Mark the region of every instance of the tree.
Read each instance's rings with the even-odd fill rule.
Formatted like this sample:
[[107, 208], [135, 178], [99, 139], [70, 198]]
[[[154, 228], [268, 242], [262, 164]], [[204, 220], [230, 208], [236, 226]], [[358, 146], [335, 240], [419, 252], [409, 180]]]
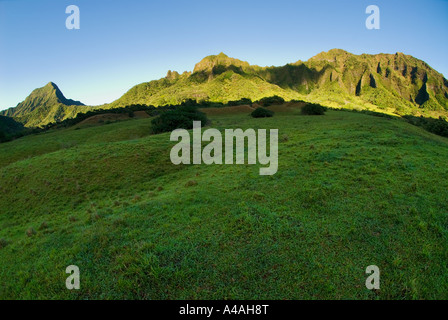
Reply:
[[198, 110], [197, 107], [191, 106], [182, 106], [173, 110], [169, 110], [164, 112], [158, 117], [151, 121], [152, 125], [152, 133], [156, 134], [158, 133], [169, 132], [179, 128], [186, 129], [193, 129], [193, 121], [201, 121], [201, 125], [204, 126], [208, 121], [206, 115]]
[[316, 104], [308, 104], [302, 108], [301, 113], [304, 115], [324, 115], [326, 110], [323, 106]]
[[251, 113], [251, 116], [255, 118], [260, 118], [273, 117], [274, 113], [272, 110], [264, 109], [266, 108], [259, 107]]

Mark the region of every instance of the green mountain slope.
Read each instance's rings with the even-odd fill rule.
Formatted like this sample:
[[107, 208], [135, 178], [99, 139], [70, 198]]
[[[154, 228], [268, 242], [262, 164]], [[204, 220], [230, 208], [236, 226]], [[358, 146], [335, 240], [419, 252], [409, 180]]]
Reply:
[[318, 55], [304, 63], [298, 62], [291, 68], [307, 68], [305, 74], [309, 76], [300, 82], [298, 88], [294, 76], [290, 77], [289, 81], [275, 81], [284, 87], [293, 88], [308, 95], [309, 99], [315, 102], [334, 102], [334, 105], [344, 106], [351, 103], [366, 107], [370, 104], [384, 110], [398, 114], [413, 114], [437, 112], [445, 115], [448, 110], [448, 81], [440, 74], [424, 62], [411, 56], [400, 53], [371, 55], [364, 54], [357, 56], [341, 50], [333, 50]]
[[255, 100], [274, 94], [290, 99], [302, 99], [338, 107], [380, 110], [391, 113], [402, 114], [430, 114], [434, 111], [444, 115], [448, 110], [448, 81], [440, 74], [422, 61], [410, 56], [402, 54], [355, 55], [339, 49], [335, 49], [319, 54], [305, 62], [298, 62], [280, 67], [266, 67], [252, 66], [246, 62], [231, 58], [222, 53], [216, 56], [210, 56], [205, 58], [195, 66], [193, 73], [184, 73], [180, 75], [176, 72], [169, 71], [165, 78], [135, 86], [122, 97], [109, 106], [114, 107], [124, 106], [135, 103], [156, 105], [177, 104], [186, 99], [207, 100], [219, 102], [248, 98]]
[[199, 63], [195, 67], [193, 72], [185, 72], [181, 74], [169, 71], [166, 77], [162, 79], [140, 84], [132, 88], [119, 99], [107, 107], [123, 107], [130, 104], [146, 104], [158, 106], [169, 104], [179, 104], [186, 99], [205, 100], [216, 102], [225, 102], [242, 99], [247, 97], [253, 100], [257, 100], [267, 96], [278, 95], [288, 99], [299, 98], [299, 94], [291, 90], [283, 89], [272, 83], [267, 82], [253, 72], [253, 68], [246, 62], [231, 58], [222, 53], [216, 56], [210, 56], [205, 58]]
[[[448, 139], [431, 134], [400, 119], [386, 119], [353, 112], [330, 111], [324, 116], [302, 116], [298, 109], [282, 113], [278, 111], [273, 118], [254, 119], [245, 114], [210, 115], [213, 126], [223, 133], [226, 128], [278, 128], [281, 139], [279, 146], [279, 171], [273, 176], [259, 176], [259, 165], [173, 165], [170, 160], [171, 143], [169, 134], [149, 135], [151, 119], [133, 120], [77, 130], [70, 128], [50, 131], [42, 135], [31, 135], [0, 146], [0, 298], [9, 299], [267, 299], [447, 299], [448, 271], [446, 262], [448, 258], [448, 172], [445, 165], [448, 154]], [[381, 290], [371, 292], [365, 288], [366, 267], [373, 264], [379, 266], [381, 273]], [[66, 290], [66, 269], [68, 265], [77, 265], [81, 271], [81, 290]]]
[[18, 104], [15, 108], [11, 108], [1, 112], [0, 114], [5, 116], [12, 117], [23, 124], [28, 127], [35, 127], [47, 124], [53, 122], [76, 116], [76, 113], [88, 111], [90, 108], [78, 101], [66, 99], [55, 83], [49, 82], [46, 86], [36, 89], [22, 102]]
[[[136, 85], [113, 103], [100, 106], [105, 109], [110, 108], [123, 107], [134, 104], [144, 104], [158, 106], [170, 104], [176, 105], [188, 99], [225, 102], [248, 98], [255, 101], [268, 96], [277, 95], [287, 99], [300, 99], [339, 108], [358, 109], [365, 109], [400, 115], [408, 114], [435, 117], [448, 114], [448, 82], [443, 76], [421, 60], [401, 53], [369, 55], [355, 55], [339, 49], [335, 49], [328, 52], [323, 52], [305, 62], [300, 61], [280, 67], [260, 67], [229, 57], [222, 53], [205, 58], [196, 65], [193, 71], [180, 74], [169, 70], [165, 78]], [[28, 126], [37, 126], [71, 117], [89, 109], [78, 102], [65, 99], [56, 85], [50, 83], [43, 88], [37, 89], [21, 104], [2, 113], [24, 123]]]

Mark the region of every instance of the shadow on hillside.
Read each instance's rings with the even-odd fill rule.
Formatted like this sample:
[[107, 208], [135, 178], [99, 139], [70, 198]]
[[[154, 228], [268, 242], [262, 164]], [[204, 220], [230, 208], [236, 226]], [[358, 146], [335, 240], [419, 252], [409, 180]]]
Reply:
[[444, 118], [440, 117], [437, 119], [424, 117], [422, 116], [419, 117], [408, 115], [402, 117], [407, 120], [410, 124], [421, 127], [430, 132], [440, 136], [447, 137], [448, 137], [448, 122]]
[[437, 119], [428, 117], [407, 115], [401, 117], [387, 114], [368, 110], [354, 110], [339, 108], [327, 108], [335, 111], [343, 111], [359, 113], [380, 117], [388, 119], [396, 119], [400, 118], [405, 120], [409, 123], [416, 126], [420, 127], [431, 133], [444, 137], [448, 137], [448, 121], [444, 118], [440, 117]]

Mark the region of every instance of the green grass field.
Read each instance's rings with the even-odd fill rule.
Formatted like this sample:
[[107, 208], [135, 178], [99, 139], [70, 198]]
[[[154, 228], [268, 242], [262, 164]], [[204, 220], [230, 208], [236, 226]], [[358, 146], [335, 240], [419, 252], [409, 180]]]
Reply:
[[[151, 119], [132, 120], [81, 129], [70, 128], [22, 138], [0, 146], [0, 299], [350, 299], [448, 299], [448, 139], [439, 137], [401, 121], [342, 111], [328, 111], [325, 116], [302, 116], [295, 108], [287, 112], [277, 112], [273, 118], [254, 119], [244, 113], [209, 115], [213, 127], [223, 130], [227, 128], [279, 129], [279, 170], [274, 176], [259, 176], [258, 165], [171, 165], [169, 154], [174, 142], [169, 142], [169, 134], [149, 135]], [[381, 290], [367, 291], [365, 268], [375, 264], [381, 269]], [[81, 273], [81, 289], [70, 291], [65, 286], [67, 265], [78, 265]]]

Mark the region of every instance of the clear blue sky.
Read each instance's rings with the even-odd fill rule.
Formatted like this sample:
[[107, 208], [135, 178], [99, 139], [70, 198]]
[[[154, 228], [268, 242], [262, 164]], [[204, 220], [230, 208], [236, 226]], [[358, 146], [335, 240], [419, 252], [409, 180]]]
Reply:
[[[52, 81], [56, 83], [67, 98], [76, 99], [90, 105], [112, 102], [136, 84], [164, 77], [169, 69], [181, 72], [190, 70], [205, 56], [221, 52], [257, 65], [279, 65], [307, 59], [322, 51], [339, 48], [355, 53], [388, 53], [403, 52], [424, 60], [438, 71], [448, 77], [448, 0], [308, 0], [281, 0], [269, 1], [257, 0], [217, 1], [187, 0], [183, 1], [101, 0], [0, 0], [0, 110], [14, 106], [21, 101], [34, 89]], [[381, 11], [381, 30], [366, 30], [366, 7], [372, 4], [378, 5]], [[72, 4], [79, 6], [81, 14], [81, 30], [66, 30], [66, 7]]]

